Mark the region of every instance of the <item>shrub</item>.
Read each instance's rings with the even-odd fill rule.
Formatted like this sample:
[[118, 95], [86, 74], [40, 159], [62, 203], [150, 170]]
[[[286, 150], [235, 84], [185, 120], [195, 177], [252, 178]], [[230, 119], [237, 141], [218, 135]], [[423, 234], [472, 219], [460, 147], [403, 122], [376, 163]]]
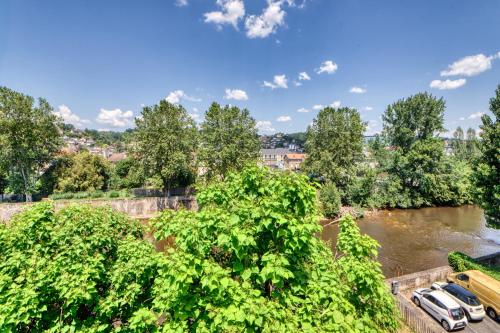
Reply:
[[109, 199], [110, 198], [116, 198], [120, 197], [120, 194], [122, 194], [118, 191], [112, 191], [108, 192]]
[[43, 331], [60, 332], [86, 331], [91, 332], [111, 332], [114, 325], [125, 330], [143, 316], [142, 309], [151, 305], [151, 290], [157, 270], [158, 256], [151, 244], [143, 240], [143, 230], [139, 223], [109, 209], [74, 205], [56, 212], [52, 204], [45, 202], [34, 205], [13, 218], [9, 226], [0, 226], [0, 314], [0, 332], [39, 332]]
[[478, 263], [473, 259], [465, 254], [460, 252], [450, 252], [448, 255], [448, 260], [449, 264], [453, 269], [454, 271], [459, 272], [469, 270], [478, 270], [500, 281], [500, 268], [497, 266], [489, 266], [482, 264]]
[[322, 210], [324, 216], [330, 218], [336, 217], [339, 214], [341, 205], [341, 197], [334, 183], [328, 182], [320, 188], [320, 199]]

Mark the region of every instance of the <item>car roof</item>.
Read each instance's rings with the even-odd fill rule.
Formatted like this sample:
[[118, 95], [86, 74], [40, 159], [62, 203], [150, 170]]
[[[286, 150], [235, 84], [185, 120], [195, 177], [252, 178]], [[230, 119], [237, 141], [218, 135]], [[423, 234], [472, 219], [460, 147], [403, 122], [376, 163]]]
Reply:
[[[461, 272], [466, 274], [482, 284], [489, 287], [490, 289], [496, 291], [498, 294], [500, 291], [500, 281], [497, 280], [487, 275], [480, 271], [476, 270], [471, 270], [467, 271]], [[462, 273], [458, 273], [457, 275], [458, 275]]]
[[435, 290], [430, 293], [429, 294], [433, 296], [442, 303], [448, 308], [455, 308], [460, 307], [455, 300], [454, 300], [449, 296], [443, 292], [439, 290]]
[[450, 283], [443, 287], [444, 288], [448, 289], [452, 289], [457, 292], [467, 297], [476, 297], [475, 295], [466, 289], [456, 284], [452, 283]]

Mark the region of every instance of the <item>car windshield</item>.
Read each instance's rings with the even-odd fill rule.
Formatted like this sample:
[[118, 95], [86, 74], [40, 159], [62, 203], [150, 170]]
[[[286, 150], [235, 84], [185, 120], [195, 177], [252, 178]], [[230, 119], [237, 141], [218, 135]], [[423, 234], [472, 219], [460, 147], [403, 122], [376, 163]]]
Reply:
[[464, 316], [464, 314], [461, 308], [457, 308], [455, 309], [450, 309], [451, 314], [453, 319], [456, 320], [462, 319]]
[[474, 306], [479, 306], [480, 304], [480, 303], [476, 296], [470, 296], [466, 298], [467, 300], [467, 304]]

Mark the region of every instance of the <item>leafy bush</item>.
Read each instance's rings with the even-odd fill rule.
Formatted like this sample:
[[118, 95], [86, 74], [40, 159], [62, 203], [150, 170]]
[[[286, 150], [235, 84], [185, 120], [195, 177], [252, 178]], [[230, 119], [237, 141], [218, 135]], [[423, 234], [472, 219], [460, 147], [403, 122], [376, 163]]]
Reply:
[[139, 223], [109, 209], [74, 205], [56, 213], [51, 203], [38, 203], [13, 218], [9, 226], [0, 225], [0, 313], [0, 332], [7, 332], [71, 332], [75, 331], [98, 332], [111, 332], [115, 326], [125, 330], [144, 318], [142, 309], [152, 304], [151, 293], [159, 256], [151, 244], [143, 240], [143, 230]]
[[230, 174], [224, 181], [204, 188], [198, 193], [199, 211], [165, 211], [151, 223], [157, 240], [169, 239], [166, 254], [156, 252], [151, 244], [143, 239], [144, 233], [139, 223], [108, 209], [74, 205], [56, 213], [51, 203], [39, 203], [13, 218], [9, 227], [0, 224], [0, 332], [75, 332], [298, 332], [395, 332], [397, 324], [394, 302], [385, 284], [377, 261], [377, 243], [367, 236], [362, 236], [354, 220], [348, 216], [341, 219], [337, 252], [341, 258], [334, 258], [330, 249], [316, 235], [322, 230], [317, 221], [316, 191], [304, 176], [251, 167], [238, 174]]
[[109, 198], [116, 198], [120, 197], [120, 192], [118, 191], [110, 191], [108, 194]]
[[328, 182], [320, 188], [320, 199], [322, 210], [324, 216], [330, 218], [336, 217], [339, 214], [341, 205], [341, 196], [334, 183]]
[[459, 272], [469, 270], [478, 270], [500, 281], [500, 268], [497, 266], [489, 266], [482, 264], [478, 263], [473, 259], [465, 254], [460, 252], [450, 252], [448, 256], [448, 260], [449, 264], [453, 269], [454, 271]]
[[393, 301], [384, 283], [379, 264], [374, 261], [376, 256], [376, 243], [367, 236], [360, 236], [356, 223], [348, 216], [340, 222], [345, 233], [337, 247], [343, 258], [335, 262], [331, 250], [316, 235], [321, 229], [317, 222], [316, 192], [304, 176], [255, 168], [246, 168], [241, 174], [231, 174], [221, 183], [214, 184], [198, 192], [199, 211], [164, 211], [153, 223], [156, 239], [161, 240], [174, 236], [175, 241], [164, 260], [163, 268], [155, 282], [152, 313], [165, 314], [164, 330], [168, 331], [195, 332], [382, 332], [395, 331], [397, 324]]

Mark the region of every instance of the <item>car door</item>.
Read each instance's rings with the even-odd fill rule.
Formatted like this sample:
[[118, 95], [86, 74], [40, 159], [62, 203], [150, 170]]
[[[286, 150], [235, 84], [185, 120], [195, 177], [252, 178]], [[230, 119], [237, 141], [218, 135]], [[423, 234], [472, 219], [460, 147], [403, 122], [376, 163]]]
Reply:
[[426, 294], [421, 298], [423, 299], [422, 304], [423, 308], [431, 315], [437, 319], [438, 313], [435, 307], [436, 307], [435, 302], [436, 301], [434, 297], [431, 295]]

